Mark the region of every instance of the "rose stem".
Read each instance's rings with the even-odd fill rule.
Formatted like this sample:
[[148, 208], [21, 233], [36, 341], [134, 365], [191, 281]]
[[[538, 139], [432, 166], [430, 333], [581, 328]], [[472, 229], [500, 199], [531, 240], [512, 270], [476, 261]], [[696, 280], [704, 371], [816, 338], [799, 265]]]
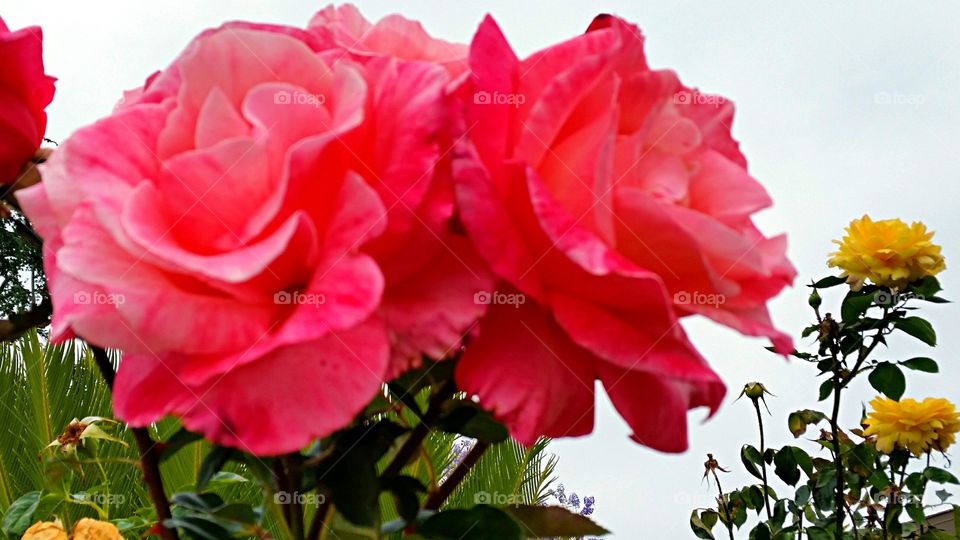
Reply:
[[438, 510], [455, 489], [462, 482], [473, 467], [479, 460], [485, 451], [489, 448], [490, 444], [478, 441], [463, 460], [443, 483], [434, 491], [429, 495], [425, 504], [424, 508], [428, 510]]
[[[178, 540], [177, 530], [165, 526], [164, 522], [172, 517], [170, 505], [165, 493], [159, 467], [159, 453], [161, 449], [151, 436], [146, 428], [135, 428], [131, 427], [140, 455], [141, 466], [148, 489], [156, 511], [161, 537], [165, 540]], [[108, 386], [112, 392], [115, 375], [114, 367], [105, 350], [91, 345], [94, 358]]]

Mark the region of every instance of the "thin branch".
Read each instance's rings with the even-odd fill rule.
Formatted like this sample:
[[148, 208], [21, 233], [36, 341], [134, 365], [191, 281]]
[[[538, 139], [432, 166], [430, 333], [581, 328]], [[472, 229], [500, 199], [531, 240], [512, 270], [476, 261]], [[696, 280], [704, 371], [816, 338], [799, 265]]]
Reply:
[[[140, 454], [140, 461], [145, 481], [157, 515], [160, 535], [164, 540], [179, 540], [176, 529], [167, 527], [163, 524], [172, 517], [169, 500], [167, 498], [163, 485], [159, 467], [159, 460], [161, 448], [152, 438], [147, 428], [131, 428]], [[112, 392], [116, 374], [112, 362], [104, 349], [90, 345], [97, 365], [100, 370], [105, 381]]]
[[761, 411], [759, 407], [759, 400], [754, 399], [753, 404], [755, 408], [757, 416], [759, 429], [762, 478], [764, 489], [764, 500], [766, 512], [768, 520], [772, 520], [772, 514], [769, 502], [769, 488], [765, 456], [765, 438]]
[[478, 441], [464, 459], [438, 488], [429, 495], [425, 504], [424, 508], [428, 510], [438, 510], [442, 505], [446, 501], [456, 488], [466, 477], [491, 444]]
[[449, 380], [442, 385], [431, 399], [430, 405], [421, 422], [417, 424], [402, 446], [389, 464], [384, 470], [382, 476], [389, 477], [398, 475], [414, 456], [418, 454], [424, 440], [428, 435], [432, 426], [442, 412], [442, 406], [455, 392], [455, 385]]
[[52, 304], [49, 298], [45, 298], [41, 303], [30, 310], [22, 313], [12, 315], [9, 319], [4, 320], [0, 320], [0, 341], [11, 341], [20, 337], [28, 331], [34, 328], [46, 326], [50, 321], [52, 313]]

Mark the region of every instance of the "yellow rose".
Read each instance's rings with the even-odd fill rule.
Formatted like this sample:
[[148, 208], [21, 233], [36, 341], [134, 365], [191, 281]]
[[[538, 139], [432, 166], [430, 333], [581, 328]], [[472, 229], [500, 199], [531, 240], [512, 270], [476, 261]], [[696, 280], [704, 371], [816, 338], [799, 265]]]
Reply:
[[933, 450], [944, 451], [956, 441], [956, 433], [960, 432], [960, 414], [949, 400], [938, 398], [926, 398], [921, 403], [913, 399], [903, 399], [899, 402], [888, 398], [878, 396], [869, 403], [873, 409], [868, 415], [865, 421], [867, 428], [864, 433], [867, 436], [876, 436], [876, 449], [883, 453], [890, 453], [898, 448], [907, 449], [916, 456]]
[[833, 240], [839, 247], [838, 251], [832, 253], [827, 265], [841, 269], [852, 285], [858, 286], [868, 279], [876, 285], [899, 288], [925, 277], [935, 275], [946, 268], [940, 246], [932, 243], [933, 231], [928, 232], [924, 223], [916, 222], [908, 225], [899, 219], [873, 221], [865, 214], [861, 219], [853, 220], [846, 229], [846, 236], [841, 240]]
[[39, 521], [28, 528], [21, 538], [21, 540], [67, 540], [67, 536], [63, 528], [59, 523]]
[[122, 540], [122, 536], [116, 526], [111, 523], [87, 518], [83, 518], [75, 525], [72, 536], [73, 540]]

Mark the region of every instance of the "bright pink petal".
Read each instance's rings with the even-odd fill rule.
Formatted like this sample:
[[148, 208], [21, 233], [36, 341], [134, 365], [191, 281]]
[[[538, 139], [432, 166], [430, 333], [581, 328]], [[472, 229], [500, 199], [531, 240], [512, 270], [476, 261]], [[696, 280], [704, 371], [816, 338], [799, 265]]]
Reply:
[[298, 451], [316, 438], [328, 435], [349, 422], [369, 401], [379, 389], [387, 362], [388, 345], [383, 325], [375, 319], [349, 330], [332, 334], [322, 339], [288, 346], [226, 373], [222, 378], [197, 386], [187, 385], [176, 376], [188, 359], [174, 356], [125, 355], [117, 376], [114, 393], [115, 413], [133, 426], [146, 426], [169, 414], [180, 417], [187, 428], [201, 433], [209, 440], [259, 455], [271, 455]]
[[715, 410], [719, 405], [725, 393], [724, 385], [716, 376], [712, 381], [692, 382], [666, 377], [659, 373], [640, 370], [629, 370], [601, 362], [597, 367], [599, 376], [611, 401], [633, 431], [631, 438], [641, 444], [660, 451], [675, 453], [687, 450], [687, 411], [693, 408], [705, 406]]
[[[459, 388], [480, 398], [480, 403], [509, 427], [513, 437], [523, 444], [531, 445], [540, 437], [564, 437], [585, 435], [592, 431], [594, 415], [594, 356], [571, 342], [539, 306], [525, 303], [521, 305], [493, 304], [482, 321], [480, 337], [468, 346], [457, 367], [455, 377]], [[516, 291], [499, 291], [510, 295]]]

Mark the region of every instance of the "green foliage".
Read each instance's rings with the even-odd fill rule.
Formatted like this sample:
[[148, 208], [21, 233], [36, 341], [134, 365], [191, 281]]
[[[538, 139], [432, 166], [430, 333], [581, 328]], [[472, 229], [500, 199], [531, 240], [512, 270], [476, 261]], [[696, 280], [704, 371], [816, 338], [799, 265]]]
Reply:
[[[760, 417], [761, 449], [749, 444], [741, 446], [740, 457], [745, 470], [762, 483], [719, 493], [717, 507], [695, 510], [690, 517], [690, 528], [699, 539], [721, 538], [713, 530], [720, 523], [730, 538], [754, 516], [755, 524], [750, 527], [749, 538], [782, 540], [795, 538], [843, 540], [858, 539], [872, 540], [960, 538], [931, 528], [926, 517], [948, 501], [949, 493], [940, 489], [936, 494], [942, 505], [923, 505], [925, 492], [934, 484], [958, 484], [958, 479], [948, 471], [922, 462], [932, 456], [917, 458], [906, 449], [895, 447], [890, 454], [878, 452], [874, 437], [866, 437], [860, 426], [845, 431], [838, 421], [844, 391], [862, 375], [877, 392], [898, 401], [906, 392], [907, 380], [905, 370], [919, 375], [939, 372], [936, 360], [925, 357], [879, 361], [872, 355], [893, 333], [906, 334], [934, 347], [937, 333], [929, 322], [916, 315], [916, 302], [944, 303], [937, 279], [925, 278], [899, 291], [873, 285], [847, 291], [841, 303], [839, 321], [820, 311], [824, 300], [816, 290], [839, 286], [846, 281], [840, 277], [827, 277], [810, 285], [815, 290], [808, 300], [817, 321], [803, 329], [802, 338], [816, 339], [816, 353], [795, 351], [791, 355], [811, 365], [821, 379], [816, 397], [828, 410], [802, 409], [789, 413], [786, 426], [796, 439], [804, 435], [815, 425], [823, 428], [813, 440], [824, 453], [812, 455], [798, 445], [763, 450], [763, 425]], [[780, 499], [766, 482], [780, 481], [792, 490]], [[774, 477], [764, 480], [763, 467], [773, 465]]]
[[14, 210], [11, 216], [0, 223], [0, 317], [7, 317], [11, 314], [26, 310], [42, 301], [46, 294], [46, 283], [43, 269], [41, 244], [23, 216]]

